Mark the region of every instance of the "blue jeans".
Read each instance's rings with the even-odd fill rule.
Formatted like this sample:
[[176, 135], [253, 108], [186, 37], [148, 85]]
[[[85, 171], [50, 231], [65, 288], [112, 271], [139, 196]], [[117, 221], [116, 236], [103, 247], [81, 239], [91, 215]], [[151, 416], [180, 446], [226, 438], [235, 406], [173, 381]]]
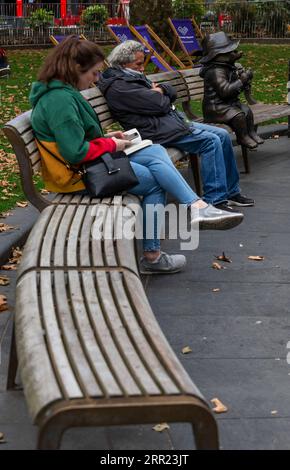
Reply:
[[[171, 194], [181, 204], [189, 206], [199, 198], [187, 183], [171, 161], [165, 149], [159, 145], [152, 145], [141, 150], [130, 156], [131, 165], [135, 173], [139, 180], [139, 184], [128, 191], [133, 194], [143, 196], [142, 206], [143, 212], [143, 247], [144, 251], [156, 251], [160, 250], [160, 235], [157, 231], [157, 215], [153, 208], [157, 204], [165, 205], [167, 192]], [[154, 220], [154, 238], [146, 238], [146, 217], [151, 212], [150, 221]]]
[[239, 182], [239, 174], [237, 169], [236, 162], [230, 137], [228, 132], [221, 128], [209, 125], [193, 122], [191, 129], [191, 135], [187, 135], [178, 139], [174, 142], [170, 142], [170, 147], [175, 147], [192, 154], [196, 153], [201, 156], [201, 172], [203, 184], [203, 198], [207, 203], [216, 204], [226, 201], [230, 197], [240, 193]]

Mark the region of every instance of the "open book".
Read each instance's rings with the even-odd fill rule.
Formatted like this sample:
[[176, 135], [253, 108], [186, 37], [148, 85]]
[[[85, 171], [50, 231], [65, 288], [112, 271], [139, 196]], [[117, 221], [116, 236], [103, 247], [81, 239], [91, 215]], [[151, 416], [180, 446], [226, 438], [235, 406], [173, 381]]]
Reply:
[[124, 133], [126, 140], [130, 140], [130, 145], [124, 149], [124, 153], [125, 152], [127, 156], [138, 151], [144, 148], [153, 144], [153, 142], [152, 141], [148, 139], [142, 140], [140, 135], [137, 129], [130, 129]]

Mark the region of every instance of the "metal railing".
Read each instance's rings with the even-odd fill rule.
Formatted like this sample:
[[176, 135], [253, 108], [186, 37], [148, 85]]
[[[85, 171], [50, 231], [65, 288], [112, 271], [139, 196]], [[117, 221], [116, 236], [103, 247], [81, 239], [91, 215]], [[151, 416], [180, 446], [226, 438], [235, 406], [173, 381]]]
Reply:
[[[99, 4], [104, 6], [107, 8], [109, 17], [112, 17], [116, 15], [118, 0], [111, 1], [99, 1], [86, 3], [79, 1], [81, 2], [67, 1], [67, 16], [79, 16], [84, 8], [94, 5]], [[54, 18], [60, 18], [61, 14], [60, 7], [60, 3], [42, 3], [34, 0], [33, 2], [26, 1], [24, 0], [22, 8], [23, 17], [25, 18], [29, 17], [32, 12], [39, 8], [43, 8], [54, 13]], [[17, 8], [16, 3], [10, 3], [0, 3], [0, 17], [17, 17]]]
[[[16, 3], [0, 3], [0, 45], [48, 44], [50, 31], [55, 31], [55, 34], [83, 33], [95, 40], [107, 41], [111, 39], [105, 28], [86, 27], [80, 24], [80, 18], [82, 10], [92, 5], [100, 4], [108, 8], [108, 17], [116, 16], [118, 1], [108, 1], [92, 3], [74, 3], [68, 0], [67, 11], [67, 17], [60, 20], [60, 3], [23, 3], [23, 18], [16, 17]], [[243, 0], [239, 1], [233, 0], [221, 0], [209, 2], [199, 2], [196, 18], [202, 29], [209, 32], [223, 30], [238, 38], [290, 38], [290, 0]], [[29, 25], [29, 15], [38, 8], [43, 8], [54, 13], [54, 25], [48, 28], [32, 31]], [[185, 0], [179, 3], [178, 17], [189, 17], [194, 13], [192, 0]], [[60, 27], [66, 27], [66, 29], [59, 33]]]
[[[86, 26], [81, 23], [81, 14], [82, 10], [98, 3], [74, 3], [68, 2], [67, 7], [67, 14], [65, 18], [60, 18], [60, 3], [23, 3], [22, 13], [22, 17], [16, 17], [16, 4], [6, 4], [0, 3], [0, 45], [4, 46], [11, 45], [17, 46], [38, 45], [46, 45], [50, 43], [49, 36], [54, 35], [84, 34], [88, 39], [107, 42], [111, 40], [111, 37], [104, 26], [98, 26], [92, 25]], [[30, 26], [30, 14], [40, 8], [44, 8], [45, 10], [53, 12], [53, 22], [51, 26], [41, 27], [32, 29]], [[97, 2], [108, 8], [108, 17], [114, 17], [116, 14], [117, 2]]]
[[[239, 38], [281, 38], [290, 37], [290, 0], [243, 0], [239, 1], [233, 0], [221, 0], [209, 2], [195, 2], [199, 6], [195, 8], [198, 15], [198, 21], [204, 31], [213, 32], [223, 30]], [[189, 0], [180, 1], [179, 15], [185, 17], [190, 16], [189, 11], [195, 14], [192, 6], [193, 2]]]
[[30, 28], [18, 28], [0, 29], [0, 45], [4, 47], [9, 46], [25, 47], [32, 46], [45, 46], [51, 44], [49, 36], [52, 35], [59, 35], [64, 36], [72, 34], [79, 35], [83, 34], [86, 38], [95, 42], [106, 43], [111, 41], [111, 37], [106, 29], [102, 27], [88, 30], [82, 26], [75, 26], [57, 27], [58, 26], [34, 30]]

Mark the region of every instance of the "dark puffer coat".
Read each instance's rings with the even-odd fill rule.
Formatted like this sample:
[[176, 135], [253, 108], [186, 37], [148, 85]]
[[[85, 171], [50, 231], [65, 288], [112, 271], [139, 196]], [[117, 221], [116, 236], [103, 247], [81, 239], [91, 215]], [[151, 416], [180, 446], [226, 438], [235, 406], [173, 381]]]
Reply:
[[204, 79], [204, 86], [203, 113], [205, 122], [218, 123], [226, 123], [242, 112], [247, 113], [247, 107], [240, 102], [239, 95], [243, 88], [243, 83], [238, 77], [235, 66], [229, 63], [217, 62], [212, 62], [202, 68], [199, 75]]
[[146, 77], [141, 74], [131, 75], [118, 68], [108, 68], [102, 75], [98, 85], [105, 97], [113, 117], [118, 120], [125, 130], [133, 128], [137, 128], [143, 139], [150, 139], [155, 143], [162, 144], [166, 146], [171, 142], [181, 137], [190, 133], [188, 125], [176, 111], [172, 104], [176, 98], [176, 93], [173, 87], [166, 84], [162, 84], [163, 94], [152, 90], [152, 84]]

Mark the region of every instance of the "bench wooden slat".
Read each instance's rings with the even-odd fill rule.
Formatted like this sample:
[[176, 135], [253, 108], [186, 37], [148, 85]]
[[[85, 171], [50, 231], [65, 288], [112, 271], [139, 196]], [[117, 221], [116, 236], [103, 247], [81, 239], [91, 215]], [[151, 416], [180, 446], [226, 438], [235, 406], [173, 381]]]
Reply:
[[[92, 232], [93, 237], [91, 242], [92, 252], [92, 261], [94, 266], [103, 266], [105, 265], [103, 245], [103, 238], [100, 238], [97, 233]], [[92, 229], [96, 231], [98, 226], [102, 231], [104, 226], [100, 222], [105, 220], [106, 213], [108, 210], [108, 205], [102, 203], [95, 207], [94, 218], [98, 220], [97, 225]], [[95, 219], [94, 222], [95, 224]]]
[[[138, 275], [138, 267], [136, 261], [136, 257], [131, 255], [134, 253], [134, 249], [135, 241], [133, 237], [131, 240], [126, 239], [122, 237], [123, 238], [118, 238], [115, 242], [116, 257], [118, 262], [121, 266], [125, 266], [129, 268]], [[128, 204], [134, 204], [134, 206], [130, 206], [126, 209], [132, 213], [132, 208], [133, 210], [135, 205], [136, 210], [140, 209], [140, 202], [136, 201], [132, 202], [132, 199]], [[121, 206], [119, 210], [121, 210]], [[124, 220], [123, 223], [124, 226]], [[123, 231], [123, 226], [122, 229]]]
[[104, 113], [110, 113], [109, 109], [107, 104], [105, 103], [101, 105], [99, 103], [95, 102], [97, 100], [92, 100], [89, 102], [90, 104], [96, 112], [97, 115], [104, 115]]
[[37, 278], [38, 274], [35, 272], [29, 272], [18, 282], [16, 301], [16, 308], [17, 314], [15, 320], [16, 337], [18, 358], [22, 381], [25, 386], [25, 393], [30, 413], [34, 420], [39, 412], [45, 404], [56, 402], [62, 399], [62, 394], [54, 374], [43, 336], [44, 334], [42, 325], [40, 321], [40, 317], [37, 313], [39, 310], [37, 284]]
[[[180, 392], [165, 370], [155, 353], [154, 349], [145, 335], [145, 331], [137, 321], [135, 312], [133, 311], [134, 305], [132, 305], [125, 289], [126, 287], [123, 282], [123, 276], [121, 273], [113, 272], [110, 275], [112, 288], [118, 303], [121, 316], [123, 322], [134, 343], [135, 348], [142, 361], [145, 365], [152, 379], [158, 385], [158, 393], [162, 392], [168, 394], [175, 394]], [[142, 313], [146, 316], [148, 312], [144, 303]]]
[[[99, 296], [102, 300], [103, 310], [106, 317], [106, 321], [110, 326], [111, 331], [113, 332], [115, 343], [119, 350], [129, 370], [136, 385], [135, 385], [140, 391], [140, 393], [158, 394], [159, 390], [148, 373], [139, 357], [125, 328], [119, 313], [116, 307], [115, 301], [110, 286], [110, 279], [105, 272], [97, 271], [96, 273], [97, 285]], [[129, 394], [131, 395], [135, 392], [129, 390]]]
[[111, 126], [111, 125], [115, 123], [115, 122], [112, 118], [109, 118], [102, 120], [101, 123], [102, 128], [104, 132], [105, 132], [107, 128]]
[[80, 238], [79, 248], [80, 252], [80, 260], [81, 266], [92, 266], [92, 255], [91, 251], [92, 247], [91, 245], [91, 241], [94, 235], [93, 231], [94, 225], [93, 226], [95, 209], [92, 205], [91, 208], [87, 210], [81, 227]]
[[[114, 377], [121, 390], [120, 395], [128, 395], [131, 393], [139, 395], [142, 394], [132, 378], [132, 377], [122, 356], [121, 356], [115, 341], [113, 331], [108, 322], [104, 313], [104, 309], [102, 299], [97, 284], [95, 273], [88, 271], [83, 271], [82, 274], [83, 286], [84, 294], [87, 300], [88, 315], [93, 329], [99, 345]], [[107, 394], [110, 394], [108, 389], [106, 386]]]
[[117, 214], [116, 213], [116, 209], [112, 206], [110, 206], [107, 211], [104, 220], [104, 224], [103, 228], [104, 232], [104, 248], [105, 264], [109, 266], [117, 266], [117, 261], [115, 252], [114, 239], [114, 231], [115, 229], [114, 218]]
[[86, 206], [82, 205], [78, 206], [71, 224], [68, 237], [67, 250], [67, 261], [70, 266], [76, 266], [80, 265], [78, 257], [79, 255], [79, 237], [81, 228], [86, 211]]
[[94, 396], [96, 397], [103, 396], [103, 394], [91, 368], [80, 340], [75, 324], [75, 320], [73, 316], [72, 305], [73, 302], [77, 302], [77, 297], [73, 298], [75, 286], [68, 278], [68, 275], [62, 271], [54, 271], [54, 292], [56, 307], [58, 311], [58, 315], [59, 325], [65, 346], [74, 374], [85, 397]]
[[[49, 356], [55, 375], [56, 379], [60, 386], [60, 388], [65, 399], [73, 398], [82, 398], [83, 394], [76, 380], [71, 368], [63, 342], [61, 332], [58, 325], [57, 317], [57, 313], [55, 309], [52, 289], [52, 285], [51, 273], [48, 271], [42, 271], [39, 276], [40, 278], [40, 284], [39, 291], [44, 330], [46, 334], [46, 342]], [[39, 357], [40, 365], [43, 359]]]
[[65, 205], [57, 205], [54, 211], [51, 216], [50, 220], [46, 227], [40, 254], [40, 266], [50, 266], [51, 259], [54, 257], [53, 250], [54, 250], [55, 234], [60, 223], [63, 215], [65, 211]]
[[33, 171], [33, 172], [40, 171], [41, 169], [41, 159], [38, 149], [36, 152], [30, 155], [30, 159]]
[[[22, 139], [26, 145], [29, 145], [32, 141], [33, 143], [35, 138], [33, 132], [33, 131], [30, 125], [30, 128], [26, 128], [26, 130], [21, 136]], [[17, 131], [18, 133], [18, 128]]]
[[69, 264], [70, 260], [67, 259], [67, 241], [69, 230], [76, 208], [76, 206], [72, 205], [65, 208], [65, 217], [62, 217], [56, 234], [53, 241], [54, 243], [54, 247], [53, 260], [50, 260], [50, 263], [55, 266], [65, 266]]

